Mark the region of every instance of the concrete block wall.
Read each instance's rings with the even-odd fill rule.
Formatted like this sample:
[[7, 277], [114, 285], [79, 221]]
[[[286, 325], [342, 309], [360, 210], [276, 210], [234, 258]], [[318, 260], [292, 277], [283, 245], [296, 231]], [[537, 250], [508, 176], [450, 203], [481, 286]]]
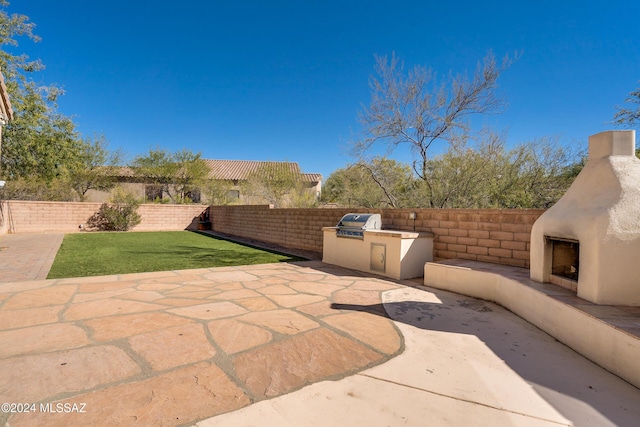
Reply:
[[[102, 203], [69, 202], [13, 201], [15, 200], [0, 202], [0, 234], [10, 233], [14, 234], [21, 233], [56, 232], [68, 233], [79, 231], [79, 224], [86, 225], [87, 221], [100, 207]], [[201, 205], [166, 205], [146, 204], [139, 207], [138, 212], [141, 216], [141, 223], [132, 229], [134, 231], [151, 231], [197, 229], [199, 215], [208, 207]]]
[[201, 205], [172, 205], [150, 204], [144, 204], [139, 207], [138, 212], [141, 217], [141, 222], [131, 231], [151, 231], [190, 230], [197, 230], [198, 226], [198, 221], [200, 214], [207, 209], [207, 206]]
[[[384, 229], [429, 232], [434, 233], [434, 258], [439, 259], [460, 258], [529, 268], [529, 242], [532, 225], [545, 210], [539, 209], [345, 209], [272, 209], [267, 206], [211, 206], [212, 229], [223, 233], [320, 253], [322, 252], [322, 228], [336, 225], [343, 215], [352, 211], [381, 214]], [[417, 213], [415, 221], [408, 219], [411, 212]]]
[[[505, 209], [273, 209], [265, 205], [240, 205], [236, 206], [210, 206], [212, 227], [215, 231], [292, 248], [322, 253], [323, 236], [322, 228], [336, 225], [343, 215], [352, 211], [382, 214], [383, 229], [430, 232], [434, 234], [434, 258], [439, 259], [459, 258], [529, 268], [530, 234], [533, 223], [545, 211], [540, 209], [511, 210]], [[85, 224], [89, 217], [99, 209], [100, 203], [5, 201], [0, 204], [0, 233], [77, 232], [79, 224]], [[143, 231], [197, 229], [199, 215], [207, 208], [202, 205], [172, 205], [144, 204], [138, 209], [143, 221], [132, 230]], [[411, 212], [417, 213], [415, 221], [408, 219]]]
[[239, 205], [235, 206], [210, 206], [210, 212], [213, 230], [240, 237], [277, 244], [286, 247], [322, 253], [322, 245], [323, 237], [322, 228], [328, 226], [335, 226], [341, 217], [350, 211], [349, 209], [273, 209], [266, 205]]
[[545, 210], [539, 209], [400, 209], [400, 210], [383, 210], [383, 227], [388, 228], [395, 228], [403, 230], [413, 230], [414, 221], [408, 219], [410, 212], [416, 212], [415, 231], [427, 231], [434, 234], [434, 258], [439, 259], [450, 259], [457, 258], [529, 268], [530, 234], [534, 222]]
[[4, 232], [13, 234], [24, 233], [51, 232], [77, 232], [79, 224], [86, 224], [87, 219], [100, 208], [100, 203], [52, 202], [26, 201], [12, 201], [3, 201], [3, 226]]

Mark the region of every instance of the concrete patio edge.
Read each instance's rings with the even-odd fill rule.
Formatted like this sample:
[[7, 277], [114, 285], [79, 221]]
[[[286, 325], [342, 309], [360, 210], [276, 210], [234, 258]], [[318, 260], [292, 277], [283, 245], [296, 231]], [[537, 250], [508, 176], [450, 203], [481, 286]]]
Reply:
[[[424, 285], [494, 302], [499, 304], [546, 332], [593, 362], [637, 387], [640, 387], [640, 371], [637, 367], [637, 362], [640, 358], [640, 338], [621, 330], [597, 317], [572, 305], [553, 298], [549, 298], [548, 285], [535, 282], [517, 273], [520, 269], [503, 266], [492, 266], [475, 261], [452, 260], [444, 262], [431, 262], [424, 265]], [[559, 288], [551, 288], [551, 292], [559, 292]]]

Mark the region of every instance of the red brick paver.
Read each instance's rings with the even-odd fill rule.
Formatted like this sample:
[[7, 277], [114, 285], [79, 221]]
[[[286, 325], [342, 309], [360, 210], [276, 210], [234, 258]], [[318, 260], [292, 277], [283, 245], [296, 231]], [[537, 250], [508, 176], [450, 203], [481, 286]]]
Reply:
[[47, 234], [16, 234], [0, 235], [0, 283], [5, 283], [18, 281], [39, 280], [46, 279], [55, 257], [64, 237], [64, 233], [49, 233]]

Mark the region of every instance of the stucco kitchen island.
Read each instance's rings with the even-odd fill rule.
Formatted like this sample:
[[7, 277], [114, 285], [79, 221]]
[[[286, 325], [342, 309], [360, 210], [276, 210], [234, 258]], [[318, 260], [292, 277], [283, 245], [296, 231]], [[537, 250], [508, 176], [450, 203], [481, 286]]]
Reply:
[[323, 262], [370, 273], [377, 274], [395, 279], [408, 279], [422, 276], [425, 263], [433, 260], [433, 233], [390, 230], [364, 230], [361, 238], [342, 237], [337, 235], [338, 227], [323, 227]]

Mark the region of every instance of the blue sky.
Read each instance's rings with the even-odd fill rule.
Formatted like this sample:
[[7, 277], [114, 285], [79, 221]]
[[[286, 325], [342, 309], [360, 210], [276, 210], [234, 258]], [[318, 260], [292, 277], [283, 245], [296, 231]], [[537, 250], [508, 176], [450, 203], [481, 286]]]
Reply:
[[[345, 149], [359, 130], [358, 111], [369, 102], [368, 78], [374, 73], [374, 55], [390, 55], [393, 51], [410, 67], [418, 64], [430, 67], [442, 78], [450, 72], [471, 72], [490, 49], [498, 58], [518, 51], [522, 57], [500, 77], [500, 92], [509, 102], [505, 113], [484, 118], [485, 123], [507, 133], [510, 144], [547, 136], [559, 136], [563, 143], [586, 147], [587, 136], [608, 129], [617, 105], [622, 104], [628, 93], [640, 86], [640, 1], [455, 1], [354, 1], [314, 0], [298, 1], [136, 0], [100, 2], [73, 0], [12, 0], [8, 11], [29, 16], [43, 40], [37, 44], [22, 39], [17, 51], [42, 60], [47, 68], [34, 79], [63, 86], [67, 94], [59, 102], [60, 111], [73, 117], [83, 135], [104, 134], [112, 149], [123, 148], [131, 157], [157, 146], [172, 150], [186, 148], [202, 153], [205, 158], [296, 161], [305, 172], [328, 174], [352, 161]], [[408, 152], [398, 151], [390, 157], [409, 162]]]

